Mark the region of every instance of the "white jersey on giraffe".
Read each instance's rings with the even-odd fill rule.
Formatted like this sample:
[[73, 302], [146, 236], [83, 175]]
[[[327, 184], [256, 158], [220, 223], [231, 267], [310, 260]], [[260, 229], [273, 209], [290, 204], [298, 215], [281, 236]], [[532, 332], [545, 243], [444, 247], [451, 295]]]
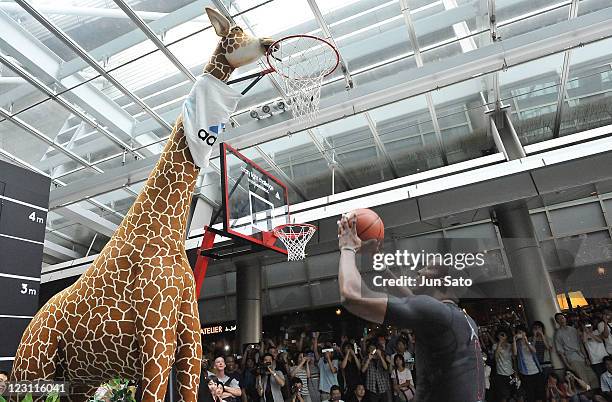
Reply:
[[201, 168], [207, 167], [213, 147], [217, 141], [218, 136], [222, 134], [224, 127], [230, 116], [235, 110], [242, 95], [230, 87], [225, 83], [209, 74], [205, 74], [197, 79], [183, 105], [183, 124], [187, 142], [195, 164]]

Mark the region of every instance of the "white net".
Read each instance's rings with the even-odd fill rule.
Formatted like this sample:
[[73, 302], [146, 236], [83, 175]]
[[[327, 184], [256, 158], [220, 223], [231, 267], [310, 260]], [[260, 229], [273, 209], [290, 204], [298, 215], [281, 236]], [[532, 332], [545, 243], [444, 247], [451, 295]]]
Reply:
[[336, 68], [339, 62], [339, 57], [337, 52], [331, 44], [319, 38], [306, 35], [299, 35], [280, 40], [272, 47], [268, 56], [268, 62], [281, 78], [284, 90], [291, 103], [294, 117], [301, 121], [312, 121], [319, 111], [321, 88], [324, 77], [332, 73]]
[[274, 234], [280, 239], [287, 249], [288, 255], [288, 261], [295, 261], [302, 260], [306, 257], [305, 248], [306, 245], [316, 231], [316, 227], [314, 225], [306, 224], [287, 224], [289, 225], [284, 225], [274, 228]]

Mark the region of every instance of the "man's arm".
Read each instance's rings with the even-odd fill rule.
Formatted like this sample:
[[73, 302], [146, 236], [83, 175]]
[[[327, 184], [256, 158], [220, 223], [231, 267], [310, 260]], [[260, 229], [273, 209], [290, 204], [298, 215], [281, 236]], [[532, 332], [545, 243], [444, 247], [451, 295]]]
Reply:
[[274, 371], [272, 375], [280, 387], [282, 387], [285, 385], [285, 381], [284, 376], [281, 371]]
[[379, 349], [377, 349], [377, 352], [381, 362], [382, 366], [385, 371], [389, 370], [389, 365], [388, 367], [386, 360], [384, 355], [383, 357], [384, 352], [383, 352]]
[[371, 360], [372, 356], [369, 352], [368, 355], [368, 356], [364, 364], [362, 365], [361, 372], [364, 373], [366, 372]]
[[334, 365], [330, 355], [325, 359], [327, 359], [327, 363], [329, 367], [331, 372], [334, 374], [336, 374], [338, 370], [337, 368], [337, 364], [335, 365]]
[[429, 296], [422, 295], [416, 296], [409, 291], [405, 292], [406, 296], [400, 299], [383, 293], [374, 291], [362, 284], [362, 279], [355, 262], [356, 254], [354, 250], [359, 249], [362, 244], [356, 233], [356, 217], [348, 218], [343, 216], [339, 223], [339, 244], [341, 252], [339, 266], [339, 283], [341, 300], [344, 306], [352, 313], [371, 322], [402, 326], [418, 326], [424, 319], [431, 323], [449, 324], [450, 320], [450, 312], [443, 303]]
[[230, 383], [230, 385], [225, 387], [224, 388], [225, 393], [224, 391], [223, 397], [230, 396], [236, 397], [240, 397], [242, 395], [242, 391], [240, 387], [239, 382], [235, 379], [233, 379]]

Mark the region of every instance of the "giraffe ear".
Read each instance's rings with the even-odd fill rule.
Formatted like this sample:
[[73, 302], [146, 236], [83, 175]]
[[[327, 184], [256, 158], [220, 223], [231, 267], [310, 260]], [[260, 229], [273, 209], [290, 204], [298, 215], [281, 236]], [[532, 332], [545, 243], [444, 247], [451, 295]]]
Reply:
[[225, 37], [229, 34], [230, 26], [231, 25], [228, 19], [217, 10], [209, 7], [206, 7], [205, 9], [209, 19], [217, 35], [221, 37]]

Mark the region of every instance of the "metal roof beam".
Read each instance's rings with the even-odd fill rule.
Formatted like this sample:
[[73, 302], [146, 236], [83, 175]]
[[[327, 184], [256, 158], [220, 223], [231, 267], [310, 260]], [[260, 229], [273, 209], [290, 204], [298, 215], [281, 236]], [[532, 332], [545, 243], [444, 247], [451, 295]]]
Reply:
[[[63, 60], [49, 49], [20, 25], [5, 13], [0, 10], [0, 48], [12, 59], [9, 63], [28, 75], [46, 82], [55, 82], [59, 88], [50, 91], [53, 98], [57, 99], [55, 92], [69, 88], [75, 88], [64, 94], [65, 97], [78, 102], [80, 106], [99, 121], [129, 137], [135, 123], [135, 119], [91, 84], [86, 82], [79, 74], [73, 74], [62, 79], [60, 76], [63, 65]], [[12, 102], [15, 98], [7, 99], [10, 93], [2, 97], [0, 103]], [[20, 77], [27, 79], [21, 72]], [[94, 122], [93, 127], [100, 126]], [[43, 90], [37, 86], [33, 84], [37, 89]], [[18, 62], [18, 67], [14, 60]]]
[[[565, 21], [477, 49], [473, 51], [447, 58], [442, 62], [428, 64], [419, 69], [414, 69], [368, 84], [361, 85], [348, 92], [328, 98], [315, 121], [307, 124], [292, 119], [281, 122], [263, 120], [252, 124], [247, 124], [233, 129], [229, 128], [225, 140], [234, 147], [241, 149], [283, 137], [290, 133], [295, 133], [373, 109], [434, 90], [523, 63], [612, 36], [612, 7], [596, 13], [582, 15], [571, 21]], [[159, 158], [155, 155], [94, 177], [86, 182], [92, 182], [95, 178], [95, 183], [78, 182], [62, 188], [51, 191], [51, 200], [58, 205], [77, 202], [96, 193], [95, 189], [103, 185], [107, 191], [119, 188], [126, 182], [134, 183], [144, 180]], [[214, 150], [212, 157], [218, 156], [218, 151]], [[116, 174], [122, 175], [117, 179]]]
[[[339, 48], [332, 34], [330, 29], [321, 12], [316, 0], [307, 0], [307, 1], [314, 16], [326, 39], [330, 41], [335, 48], [339, 51]], [[339, 52], [340, 56], [340, 67], [343, 74], [345, 78], [347, 90], [348, 89], [353, 87], [353, 81], [349, 70], [348, 65], [345, 60]]]
[[[417, 67], [420, 68], [424, 65], [413, 21], [410, 13], [410, 9], [408, 5], [408, 0], [400, 0], [400, 5], [412, 46]], [[427, 105], [438, 144], [440, 155], [445, 166], [448, 165], [448, 161], [439, 123], [437, 117], [435, 105], [430, 91], [425, 94]]]
[[129, 17], [134, 23], [156, 46], [168, 59], [173, 64], [189, 79], [193, 82], [195, 82], [196, 78], [186, 66], [179, 61], [176, 57], [163, 43], [158, 37], [157, 35], [137, 13], [123, 0], [113, 0]]
[[67, 35], [59, 28], [40, 13], [25, 0], [15, 0], [23, 9], [58, 38], [63, 43], [86, 62], [91, 67], [112, 84], [126, 96], [139, 106], [162, 126], [168, 131], [172, 131], [171, 125], [163, 119], [150, 107], [137, 96], [120, 83], [116, 78], [106, 72], [104, 68], [94, 59], [76, 42]]
[[7, 111], [1, 108], [0, 109], [0, 115], [30, 134], [66, 155], [72, 160], [93, 170], [99, 173], [103, 172], [100, 168], [93, 166], [89, 162], [73, 152], [65, 148], [35, 128], [18, 118], [13, 116]]
[[83, 225], [95, 231], [108, 237], [112, 236], [118, 226], [97, 214], [91, 211], [77, 205], [70, 205], [53, 211], [68, 219]]
[[[55, 92], [40, 80], [32, 75], [27, 71], [13, 62], [10, 58], [5, 55], [0, 53], [0, 62], [5, 65], [27, 81], [30, 84], [49, 97], [61, 106], [94, 128], [119, 147], [138, 157], [143, 157], [143, 155], [133, 151], [129, 145], [70, 103], [61, 97], [55, 94]], [[91, 101], [95, 103], [95, 99], [88, 97], [82, 100], [86, 103]], [[103, 113], [104, 109], [98, 113]]]
[[[558, 138], [560, 134], [561, 123], [564, 103], [567, 83], [569, 75], [571, 54], [571, 49], [566, 51], [565, 50], [563, 64], [561, 72], [559, 89], [558, 94], [555, 116], [552, 129], [553, 134], [553, 138]], [[579, 4], [578, 0], [572, 0], [570, 7], [568, 20], [576, 19]]]
[[388, 153], [384, 144], [380, 138], [376, 125], [376, 123], [368, 111], [363, 113], [366, 120], [372, 136], [376, 146], [383, 156], [395, 179], [396, 178], [401, 177], [400, 176], [393, 160]]
[[301, 191], [299, 186], [285, 173], [267, 153], [259, 146], [255, 146], [254, 148], [270, 167], [274, 170], [276, 174], [280, 176], [294, 192], [296, 192], [303, 201], [308, 200], [305, 194]]
[[66, 260], [80, 258], [81, 255], [74, 251], [65, 247], [59, 245], [55, 243], [45, 240], [43, 250], [44, 253], [51, 256], [62, 260]]

